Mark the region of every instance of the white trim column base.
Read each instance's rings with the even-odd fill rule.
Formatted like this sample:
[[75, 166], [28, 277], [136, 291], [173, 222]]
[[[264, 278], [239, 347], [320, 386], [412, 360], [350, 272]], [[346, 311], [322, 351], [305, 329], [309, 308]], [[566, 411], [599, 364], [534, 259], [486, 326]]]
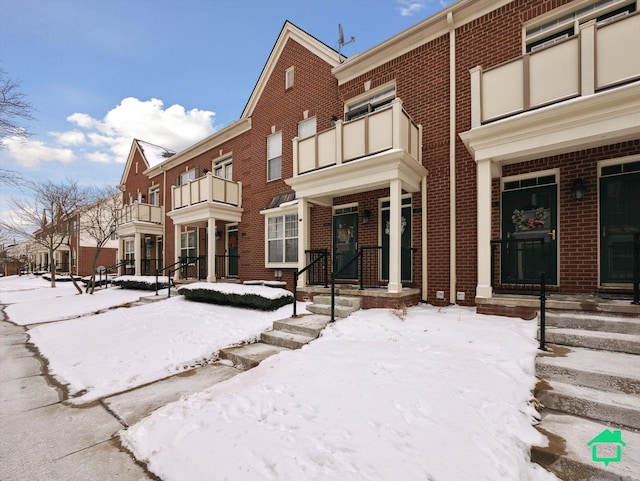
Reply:
[[215, 266], [216, 244], [216, 222], [215, 218], [209, 218], [207, 222], [207, 282], [216, 282]]

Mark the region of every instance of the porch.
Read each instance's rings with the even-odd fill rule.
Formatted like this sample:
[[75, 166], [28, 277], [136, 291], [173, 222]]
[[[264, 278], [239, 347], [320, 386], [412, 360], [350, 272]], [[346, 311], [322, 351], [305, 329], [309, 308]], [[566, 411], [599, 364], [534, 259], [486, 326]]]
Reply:
[[[301, 140], [294, 138], [294, 176], [285, 182], [295, 190], [297, 202], [297, 215], [300, 226], [298, 230], [298, 270], [301, 274], [298, 278], [297, 287], [303, 289], [308, 286], [307, 253], [310, 249], [311, 225], [311, 209], [313, 205], [335, 208], [334, 199], [341, 196], [359, 194], [388, 188], [389, 196], [384, 209], [387, 220], [388, 243], [384, 254], [380, 253], [381, 245], [372, 245], [358, 249], [358, 240], [355, 234], [359, 217], [367, 218], [367, 211], [359, 213], [341, 209], [342, 219], [337, 227], [343, 230], [335, 235], [332, 271], [340, 270], [357, 252], [359, 256], [374, 255], [380, 260], [374, 260], [376, 281], [385, 278], [384, 286], [377, 282], [376, 289], [385, 291], [390, 294], [403, 295], [403, 246], [407, 247], [403, 242], [404, 194], [422, 192], [422, 216], [426, 215], [426, 177], [428, 172], [422, 164], [422, 127], [412, 121], [404, 109], [400, 99], [395, 99], [386, 107], [364, 116], [347, 122], [337, 121], [335, 127]], [[341, 242], [350, 255], [338, 254], [335, 244]], [[408, 256], [414, 256], [416, 251], [410, 250]], [[411, 200], [408, 207], [412, 213]]]
[[[242, 183], [224, 179], [209, 172], [199, 178], [178, 186], [173, 186], [171, 190], [173, 209], [167, 214], [174, 222], [174, 258], [177, 264], [186, 262], [187, 268], [182, 268], [175, 271], [176, 279], [180, 279], [184, 275], [192, 276], [191, 271], [195, 271], [197, 278], [212, 282], [221, 277], [233, 278], [237, 276], [238, 259], [237, 252], [237, 229], [235, 233], [235, 241], [234, 252], [216, 253], [216, 244], [221, 234], [216, 225], [217, 220], [229, 224], [238, 224], [242, 219]], [[193, 230], [205, 229], [205, 249], [201, 249], [197, 233], [192, 237]], [[206, 255], [198, 254], [206, 251]]]

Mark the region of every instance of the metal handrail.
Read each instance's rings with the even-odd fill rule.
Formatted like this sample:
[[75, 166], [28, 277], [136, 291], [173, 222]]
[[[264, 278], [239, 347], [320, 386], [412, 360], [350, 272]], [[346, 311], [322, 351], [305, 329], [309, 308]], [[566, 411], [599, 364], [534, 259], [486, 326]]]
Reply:
[[[545, 238], [529, 239], [519, 239], [511, 237], [511, 238], [496, 239], [490, 241], [491, 250], [490, 257], [490, 268], [491, 286], [494, 290], [496, 286], [496, 277], [495, 273], [496, 269], [496, 263], [495, 246], [506, 247], [508, 249], [513, 245], [517, 248], [521, 245], [525, 247], [528, 245], [533, 246], [539, 245], [541, 248], [542, 258], [540, 261], [540, 265], [544, 267], [546, 264], [547, 249], [546, 247]], [[529, 280], [525, 279], [521, 280], [517, 279], [512, 279], [507, 282], [503, 279], [499, 280], [501, 284], [525, 285], [534, 286], [538, 284], [534, 279], [536, 278], [532, 276]], [[500, 252], [500, 262], [503, 262], [502, 255], [502, 249]]]
[[323, 249], [319, 250], [308, 250], [304, 252], [309, 253], [316, 253], [321, 255], [317, 257], [310, 263], [300, 271], [295, 270], [294, 274], [293, 295], [294, 299], [293, 308], [293, 317], [297, 317], [297, 289], [298, 279], [299, 275], [305, 272], [321, 260], [324, 259], [324, 280], [325, 288], [328, 287], [327, 273], [328, 261], [328, 249]]
[[356, 254], [348, 261], [337, 271], [332, 271], [331, 278], [331, 317], [330, 322], [335, 322], [335, 281], [337, 276], [347, 269], [346, 268], [350, 267], [352, 263], [358, 260], [362, 255], [364, 248], [360, 248]]
[[634, 233], [634, 240], [633, 273], [633, 299], [632, 304], [636, 305], [640, 305], [640, 232], [636, 232], [638, 233]]
[[155, 288], [156, 286], [155, 295], [158, 296], [159, 275], [162, 271], [163, 274], [167, 270], [168, 282], [168, 293], [167, 298], [170, 298], [171, 287], [172, 283], [175, 286], [172, 279], [172, 275], [177, 271], [187, 266], [193, 262], [202, 259], [202, 256], [195, 257], [182, 257], [179, 261], [172, 264], [161, 269], [156, 269], [156, 279]]
[[115, 269], [118, 269], [123, 266], [133, 265], [135, 261], [133, 260], [135, 259], [125, 259], [118, 262], [118, 263], [104, 269], [105, 277], [106, 278], [105, 283], [105, 287], [108, 287], [108, 276], [109, 272]]
[[539, 343], [540, 341], [539, 349], [543, 351], [547, 351], [545, 344], [546, 315], [546, 281], [545, 272], [543, 271], [540, 277], [540, 326]]

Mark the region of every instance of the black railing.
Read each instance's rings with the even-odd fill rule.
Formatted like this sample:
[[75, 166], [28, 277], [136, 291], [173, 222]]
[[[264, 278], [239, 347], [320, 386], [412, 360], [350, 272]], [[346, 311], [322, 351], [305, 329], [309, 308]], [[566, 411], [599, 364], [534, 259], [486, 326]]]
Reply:
[[378, 266], [380, 266], [380, 258], [382, 254], [382, 247], [378, 246], [365, 246], [360, 249], [359, 256], [359, 270], [358, 274], [360, 289], [380, 287], [380, 278], [378, 270]]
[[200, 280], [207, 277], [207, 267], [206, 256], [188, 257], [181, 256], [179, 262], [181, 265], [180, 269], [181, 279], [195, 279]]
[[331, 278], [331, 305], [330, 322], [335, 322], [335, 285], [336, 277], [342, 273], [354, 263], [358, 261], [362, 256], [363, 250], [368, 248], [360, 248], [358, 252], [349, 260], [343, 263], [338, 271], [332, 271]]
[[181, 257], [179, 261], [175, 263], [157, 270], [156, 269], [155, 295], [158, 296], [159, 284], [159, 278], [161, 274], [167, 273], [168, 281], [167, 290], [168, 288], [168, 298], [170, 297], [171, 287], [174, 284], [172, 278], [176, 271], [185, 272], [189, 266], [198, 265], [198, 273], [200, 262], [204, 257]]
[[545, 343], [546, 317], [546, 279], [545, 272], [540, 273], [540, 309], [539, 344], [539, 349], [545, 351], [547, 350]]
[[149, 276], [154, 275], [156, 271], [162, 269], [162, 259], [156, 259], [151, 258], [147, 259], [141, 259], [141, 274], [144, 276]]
[[215, 272], [216, 278], [239, 278], [239, 255], [220, 254], [215, 256]]
[[[297, 317], [297, 287], [299, 275], [308, 271], [307, 280], [307, 284], [324, 284], [325, 287], [328, 287], [328, 280], [327, 276], [328, 270], [328, 249], [323, 249], [321, 250], [307, 250], [307, 260], [312, 259], [302, 270], [294, 272], [293, 293], [294, 300], [293, 307], [293, 317]], [[317, 277], [322, 274], [324, 282], [316, 282], [321, 278]]]
[[108, 286], [108, 276], [110, 272], [116, 271], [117, 275], [120, 267], [124, 267], [125, 272], [125, 276], [127, 269], [135, 270], [135, 263], [134, 259], [124, 259], [117, 263], [104, 269], [104, 273], [106, 278], [106, 286]]
[[633, 275], [633, 299], [632, 304], [636, 305], [640, 305], [640, 231], [634, 234]]
[[540, 283], [540, 274], [546, 270], [548, 243], [546, 243], [545, 238], [521, 239], [511, 237], [506, 239], [491, 240], [491, 286], [494, 292], [509, 292], [513, 291], [535, 293]]

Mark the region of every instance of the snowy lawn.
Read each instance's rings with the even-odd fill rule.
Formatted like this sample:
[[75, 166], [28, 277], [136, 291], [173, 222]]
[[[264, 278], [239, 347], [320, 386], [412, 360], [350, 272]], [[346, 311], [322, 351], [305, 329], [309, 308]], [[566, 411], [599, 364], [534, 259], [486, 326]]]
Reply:
[[[8, 304], [4, 311], [13, 323], [20, 325], [24, 325], [68, 319], [89, 314], [112, 307], [136, 301], [143, 296], [150, 296], [154, 294], [148, 291], [128, 290], [118, 288], [96, 289], [93, 295], [83, 293], [79, 294], [71, 282], [65, 282], [57, 283], [55, 288], [50, 288], [50, 282], [40, 278], [18, 277], [0, 278], [0, 304]], [[158, 292], [166, 297], [166, 289]]]
[[536, 481], [557, 479], [530, 461], [529, 446], [547, 441], [531, 426], [536, 414], [529, 402], [534, 384], [535, 322], [476, 315], [473, 310], [456, 307], [442, 309], [422, 306], [411, 308], [403, 321], [388, 310], [363, 310], [326, 328], [321, 338], [299, 350], [273, 356], [254, 369], [154, 412], [151, 416], [120, 434], [125, 444], [164, 481], [225, 480], [327, 480]]
[[205, 363], [215, 357], [219, 349], [255, 338], [276, 320], [288, 317], [291, 313], [291, 305], [269, 313], [186, 301], [181, 295], [151, 304], [113, 310], [98, 315], [83, 317], [63, 322], [39, 325], [29, 330], [30, 340], [49, 361], [49, 370], [61, 382], [68, 385], [71, 403], [85, 403], [166, 377], [187, 368]]

